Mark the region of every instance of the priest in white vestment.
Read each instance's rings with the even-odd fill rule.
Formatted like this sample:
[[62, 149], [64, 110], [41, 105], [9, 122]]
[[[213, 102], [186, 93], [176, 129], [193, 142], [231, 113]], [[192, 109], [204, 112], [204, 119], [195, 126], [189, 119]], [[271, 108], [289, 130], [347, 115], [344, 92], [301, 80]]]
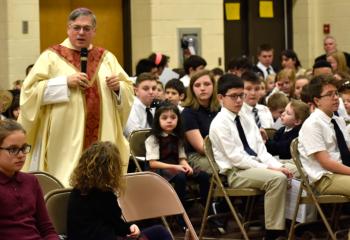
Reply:
[[[41, 54], [23, 84], [20, 101], [21, 111], [19, 121], [27, 131], [28, 143], [32, 145], [32, 151], [27, 158], [25, 170], [39, 170], [49, 172], [60, 180], [65, 186], [69, 186], [69, 178], [71, 173], [78, 161], [83, 150], [96, 141], [111, 141], [116, 143], [122, 157], [125, 173], [128, 165], [129, 151], [128, 143], [123, 134], [123, 129], [126, 123], [133, 101], [133, 88], [132, 83], [112, 53], [102, 48], [93, 46], [92, 41], [96, 31], [96, 18], [90, 10], [85, 8], [78, 8], [69, 15], [67, 31], [68, 38], [58, 45], [52, 46]], [[87, 48], [88, 52], [86, 74], [81, 71], [81, 48]]]

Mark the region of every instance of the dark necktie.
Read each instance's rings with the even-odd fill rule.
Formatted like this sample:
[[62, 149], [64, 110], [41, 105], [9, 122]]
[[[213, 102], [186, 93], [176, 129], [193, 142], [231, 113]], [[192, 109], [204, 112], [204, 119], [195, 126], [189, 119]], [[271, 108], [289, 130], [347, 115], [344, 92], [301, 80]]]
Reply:
[[271, 68], [269, 67], [266, 68], [267, 75], [270, 75]]
[[153, 116], [150, 108], [146, 108], [147, 120], [148, 125], [151, 127], [152, 127], [153, 121]]
[[337, 141], [337, 143], [340, 153], [343, 164], [347, 166], [350, 166], [350, 152], [348, 148], [343, 134], [341, 130], [335, 120], [336, 119], [331, 119], [332, 124], [333, 123]]
[[243, 129], [238, 115], [237, 115], [235, 119], [236, 125], [239, 135], [240, 138], [243, 145], [244, 149], [248, 154], [253, 156], [257, 156], [257, 155], [250, 147], [248, 143]]
[[252, 110], [254, 114], [254, 118], [256, 123], [259, 129], [260, 127], [261, 129], [261, 123], [258, 113], [258, 109], [254, 107]]

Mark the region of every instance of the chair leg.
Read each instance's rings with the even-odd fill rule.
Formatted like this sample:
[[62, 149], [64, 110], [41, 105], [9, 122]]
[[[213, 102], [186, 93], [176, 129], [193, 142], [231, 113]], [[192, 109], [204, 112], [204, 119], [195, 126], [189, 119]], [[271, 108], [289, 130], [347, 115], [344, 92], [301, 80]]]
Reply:
[[142, 169], [137, 159], [133, 157], [132, 158], [136, 167], [136, 172], [142, 172]]
[[314, 203], [315, 204], [319, 214], [320, 214], [322, 220], [325, 225], [330, 236], [332, 240], [336, 240], [336, 239], [335, 235], [330, 226], [325, 215], [324, 214], [324, 213], [319, 204], [317, 201], [317, 200], [312, 194], [311, 198], [312, 196]]
[[210, 184], [209, 192], [206, 203], [202, 220], [201, 225], [199, 236], [199, 239], [202, 239], [203, 237], [204, 231], [207, 221], [209, 206], [213, 195], [214, 185], [214, 176], [212, 176]]
[[299, 190], [297, 198], [297, 202], [295, 208], [294, 213], [291, 224], [290, 229], [288, 236], [288, 240], [292, 240], [294, 236], [295, 226], [297, 214], [299, 209], [300, 201], [303, 189], [304, 188], [300, 187]]
[[169, 233], [171, 236], [173, 240], [175, 239], [173, 234], [165, 217], [161, 217], [161, 219], [165, 227], [169, 232]]
[[237, 212], [232, 204], [231, 200], [230, 199], [224, 190], [225, 189], [221, 189], [223, 190], [225, 199], [235, 220], [239, 227], [241, 232], [242, 233], [245, 240], [249, 240], [248, 234], [247, 233], [237, 213]]

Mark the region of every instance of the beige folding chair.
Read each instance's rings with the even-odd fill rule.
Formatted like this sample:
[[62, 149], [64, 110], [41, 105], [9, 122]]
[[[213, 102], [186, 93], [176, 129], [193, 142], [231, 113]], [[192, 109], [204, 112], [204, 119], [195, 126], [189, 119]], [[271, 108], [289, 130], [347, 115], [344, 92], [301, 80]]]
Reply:
[[[254, 197], [265, 193], [257, 189], [249, 188], [235, 188], [225, 187], [219, 175], [218, 169], [217, 165], [215, 161], [211, 143], [208, 135], [204, 140], [204, 148], [205, 154], [213, 171], [213, 175], [212, 173], [210, 188], [208, 196], [200, 231], [199, 238], [202, 239], [204, 232], [205, 227], [208, 219], [208, 209], [213, 197], [224, 197], [229, 207], [231, 212], [241, 231], [245, 240], [249, 239], [247, 233], [237, 212], [230, 199], [230, 197]], [[250, 212], [252, 205], [253, 207], [253, 202], [248, 201], [246, 211]]]
[[120, 205], [125, 219], [128, 222], [169, 216], [181, 214], [188, 228], [189, 234], [192, 240], [197, 240], [198, 238], [196, 233], [184, 208], [175, 191], [169, 182], [157, 174], [152, 172], [139, 172], [135, 173], [132, 173], [125, 175], [126, 185], [125, 191], [118, 199]]
[[[313, 187], [309, 183], [309, 181], [302, 168], [302, 162], [301, 164], [298, 148], [298, 137], [292, 141], [290, 147], [291, 155], [300, 175], [300, 188], [298, 193], [296, 206], [292, 222], [290, 228], [288, 239], [292, 240], [294, 237], [295, 225], [296, 219], [300, 204], [314, 204], [322, 220], [326, 227], [331, 239], [336, 240], [336, 237], [320, 205], [321, 204], [339, 204], [349, 202], [350, 200], [349, 198], [343, 195], [333, 195], [317, 194]], [[334, 208], [332, 213], [331, 222], [335, 222], [335, 218], [337, 217], [336, 212], [336, 208]], [[306, 193], [306, 195], [302, 196], [303, 189]]]
[[50, 174], [46, 172], [38, 171], [34, 171], [36, 172], [29, 172], [32, 174], [36, 176], [40, 185], [42, 189], [44, 197], [48, 192], [49, 192], [56, 189], [60, 189], [64, 188], [63, 184], [56, 178]]
[[140, 130], [136, 130], [132, 132], [129, 136], [129, 143], [131, 156], [136, 166], [136, 170], [141, 172], [143, 170], [142, 169], [139, 162], [140, 160], [137, 159], [137, 157], [145, 157], [146, 153], [145, 144], [145, 142], [150, 132], [150, 129], [142, 129]]
[[57, 189], [49, 192], [45, 197], [46, 206], [48, 211], [48, 214], [56, 231], [59, 235], [66, 235], [67, 233], [67, 213], [69, 196], [72, 190], [71, 188], [66, 188], [64, 189]]
[[267, 134], [267, 135], [269, 139], [273, 139], [274, 136], [277, 130], [273, 128], [266, 128], [264, 129]]

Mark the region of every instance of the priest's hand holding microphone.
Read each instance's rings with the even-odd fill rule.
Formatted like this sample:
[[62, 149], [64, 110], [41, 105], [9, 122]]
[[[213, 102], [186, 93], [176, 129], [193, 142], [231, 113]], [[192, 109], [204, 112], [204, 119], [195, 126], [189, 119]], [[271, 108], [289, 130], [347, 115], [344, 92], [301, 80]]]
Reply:
[[[86, 90], [89, 86], [89, 82], [87, 74], [87, 68], [88, 52], [87, 48], [82, 48], [80, 52], [81, 72], [76, 73], [69, 76], [67, 81], [69, 89], [70, 88], [78, 87], [82, 90]], [[112, 76], [106, 77], [106, 81], [107, 87], [108, 87], [115, 92], [118, 93], [120, 85], [119, 84], [119, 79], [120, 78], [115, 75], [110, 75]]]

